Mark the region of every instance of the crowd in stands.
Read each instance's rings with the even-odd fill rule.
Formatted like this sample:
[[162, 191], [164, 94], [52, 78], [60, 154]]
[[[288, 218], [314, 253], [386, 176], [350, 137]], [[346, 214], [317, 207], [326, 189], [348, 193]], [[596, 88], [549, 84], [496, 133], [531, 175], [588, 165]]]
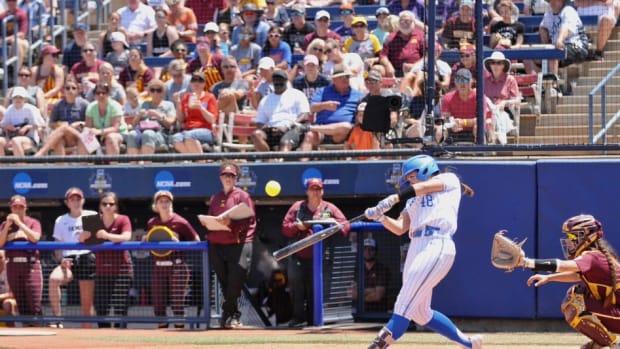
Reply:
[[[467, 133], [475, 139], [477, 105], [451, 112], [450, 102], [470, 104], [476, 83], [476, 25], [473, 0], [439, 1], [435, 40], [427, 36], [428, 17], [424, 2], [413, 0], [391, 0], [384, 8], [372, 0], [362, 0], [352, 3], [329, 0], [215, 0], [211, 1], [189, 0], [126, 0], [126, 6], [114, 10], [107, 18], [107, 28], [94, 40], [89, 39], [89, 25], [80, 21], [72, 25], [71, 42], [62, 49], [50, 41], [38, 50], [29, 50], [29, 32], [46, 25], [37, 14], [51, 15], [40, 0], [5, 0], [0, 19], [13, 14], [17, 20], [17, 28], [10, 21], [3, 41], [19, 58], [18, 81], [12, 81], [1, 112], [0, 154], [32, 154], [36, 156], [99, 153], [151, 154], [158, 151], [193, 153], [219, 150], [219, 130], [230, 113], [257, 114], [255, 134], [238, 141], [254, 143], [255, 149], [312, 150], [325, 143], [346, 144], [347, 149], [376, 149], [384, 145], [384, 133], [361, 129], [364, 141], [353, 141], [351, 130], [366, 117], [389, 118], [391, 128], [402, 122], [408, 127], [405, 136], [417, 137], [432, 129], [421, 117], [426, 111], [429, 42], [435, 42], [435, 114], [445, 121], [434, 129], [438, 142], [454, 133]], [[496, 142], [497, 110], [513, 117], [520, 101], [514, 90], [511, 65], [500, 51], [528, 45], [523, 38], [528, 30], [518, 19], [520, 14], [540, 14], [539, 40], [566, 51], [565, 60], [549, 60], [549, 73], [557, 74], [560, 67], [591, 60], [604, 60], [604, 48], [619, 15], [620, 1], [566, 0], [527, 0], [521, 10], [510, 0], [495, 0], [484, 11], [484, 29], [495, 57], [485, 63], [484, 93], [490, 100], [485, 141]], [[360, 104], [365, 94], [402, 94], [402, 109], [409, 111], [406, 121], [391, 114], [370, 116]], [[580, 16], [599, 16], [595, 38], [587, 38]], [[443, 62], [440, 57], [444, 50], [459, 51], [458, 62]], [[356, 15], [358, 5], [376, 5], [374, 15]], [[526, 73], [540, 72], [540, 61], [526, 61], [523, 65]], [[33, 67], [26, 65], [28, 54], [35, 54]], [[308, 7], [325, 7], [308, 16]], [[158, 56], [157, 65], [144, 61]], [[301, 91], [306, 100], [300, 98], [292, 89]], [[48, 37], [49, 28], [40, 32]]]

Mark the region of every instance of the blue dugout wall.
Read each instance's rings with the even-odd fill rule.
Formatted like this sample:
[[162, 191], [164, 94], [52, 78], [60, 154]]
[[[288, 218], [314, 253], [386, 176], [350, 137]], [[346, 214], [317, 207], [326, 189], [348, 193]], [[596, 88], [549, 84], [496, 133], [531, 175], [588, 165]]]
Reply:
[[[457, 246], [457, 257], [453, 268], [445, 280], [437, 287], [433, 300], [435, 307], [451, 316], [521, 318], [561, 318], [559, 307], [568, 285], [559, 284], [547, 285], [540, 289], [528, 288], [525, 282], [532, 272], [519, 270], [507, 274], [492, 267], [490, 263], [491, 236], [499, 229], [507, 229], [509, 236], [521, 239], [527, 237], [526, 255], [544, 258], [562, 257], [559, 241], [561, 223], [569, 216], [580, 213], [592, 213], [603, 222], [607, 237], [615, 247], [620, 247], [620, 237], [614, 234], [620, 225], [616, 204], [620, 193], [615, 176], [620, 173], [620, 160], [584, 160], [496, 161], [439, 161], [442, 167], [449, 166], [476, 191], [474, 198], [462, 198], [458, 229], [455, 239]], [[13, 167], [0, 169], [0, 200], [6, 202], [10, 196], [19, 193], [33, 200], [61, 200], [68, 186], [77, 186], [83, 189], [87, 197], [93, 199], [106, 191], [114, 191], [123, 199], [149, 199], [157, 189], [169, 189], [179, 198], [193, 198], [203, 200], [219, 190], [218, 164], [185, 164], [174, 166], [161, 165], [145, 166]], [[267, 204], [272, 200], [289, 201], [304, 196], [303, 179], [318, 176], [325, 181], [325, 198], [381, 197], [395, 192], [400, 170], [400, 161], [354, 162], [270, 163], [253, 163], [241, 164], [242, 174], [238, 184], [248, 190], [259, 203]], [[264, 192], [265, 182], [276, 179], [282, 186], [282, 192], [277, 199], [269, 199]]]

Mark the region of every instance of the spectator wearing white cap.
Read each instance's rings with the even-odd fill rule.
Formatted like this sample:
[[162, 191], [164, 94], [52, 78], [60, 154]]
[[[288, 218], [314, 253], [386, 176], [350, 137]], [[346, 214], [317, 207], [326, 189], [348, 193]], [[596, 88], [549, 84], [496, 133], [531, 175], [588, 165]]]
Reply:
[[314, 22], [316, 27], [314, 32], [306, 35], [304, 41], [304, 49], [306, 49], [313, 40], [318, 38], [325, 40], [330, 39], [334, 39], [341, 43], [342, 37], [335, 32], [329, 29], [331, 18], [330, 13], [324, 10], [319, 10], [316, 15]]
[[198, 24], [195, 13], [192, 9], [185, 6], [184, 0], [165, 0], [170, 12], [168, 15], [168, 23], [177, 30], [180, 39], [186, 42], [195, 42], [198, 29]]
[[45, 125], [45, 122], [38, 108], [31, 104], [27, 103], [28, 94], [25, 88], [21, 86], [17, 86], [13, 88], [11, 96], [11, 103], [6, 110], [3, 118], [0, 122], [0, 127], [2, 128], [4, 137], [0, 141], [0, 156], [5, 156], [5, 148], [12, 148], [13, 156], [24, 156], [25, 152], [35, 148], [39, 145], [40, 139], [40, 133]]
[[272, 81], [272, 75], [275, 68], [275, 63], [273, 59], [269, 57], [264, 57], [260, 59], [258, 67], [258, 75], [260, 79], [255, 91], [252, 95], [251, 100], [251, 104], [254, 109], [256, 109], [261, 99], [268, 94], [273, 93], [274, 89]]
[[291, 21], [289, 25], [285, 27], [282, 38], [282, 40], [286, 42], [291, 46], [293, 53], [300, 54], [304, 54], [304, 44], [305, 36], [315, 31], [315, 28], [313, 24], [305, 20], [305, 7], [301, 5], [293, 5], [290, 10], [290, 15]]
[[120, 27], [124, 29], [127, 34], [127, 39], [130, 44], [138, 44], [142, 42], [148, 33], [154, 31], [156, 28], [155, 14], [153, 9], [149, 6], [144, 4], [139, 0], [127, 0], [127, 5], [121, 8], [117, 11], [120, 16]]
[[172, 56], [172, 53], [170, 49], [171, 44], [176, 41], [179, 37], [177, 29], [170, 25], [168, 19], [168, 11], [162, 8], [157, 8], [155, 14], [156, 22], [157, 26], [156, 30], [148, 34], [146, 40], [147, 47], [146, 56], [148, 57], [153, 56], [157, 57], [161, 56], [163, 57]]
[[329, 85], [330, 81], [326, 75], [320, 73], [319, 68], [319, 63], [318, 59], [315, 55], [309, 54], [303, 58], [304, 74], [297, 76], [293, 81], [293, 87], [303, 92], [310, 101], [315, 92], [320, 88]]
[[203, 32], [204, 32], [204, 37], [209, 44], [209, 48], [211, 53], [217, 53], [221, 54], [225, 56], [228, 55], [229, 49], [227, 43], [222, 43], [218, 35], [219, 31], [219, 26], [214, 22], [210, 22], [205, 25]]
[[104, 59], [111, 64], [114, 68], [116, 77], [123, 69], [128, 66], [129, 56], [129, 46], [125, 38], [125, 35], [121, 32], [114, 32], [110, 34], [109, 38], [112, 47], [112, 51], [107, 53]]

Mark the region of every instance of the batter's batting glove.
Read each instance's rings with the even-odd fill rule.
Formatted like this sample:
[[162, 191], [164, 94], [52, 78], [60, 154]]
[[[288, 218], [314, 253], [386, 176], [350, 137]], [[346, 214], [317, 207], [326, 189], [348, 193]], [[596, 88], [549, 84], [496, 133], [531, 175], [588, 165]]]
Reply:
[[381, 219], [385, 215], [376, 207], [370, 207], [372, 208], [367, 208], [364, 213], [365, 217], [370, 220], [377, 221]]

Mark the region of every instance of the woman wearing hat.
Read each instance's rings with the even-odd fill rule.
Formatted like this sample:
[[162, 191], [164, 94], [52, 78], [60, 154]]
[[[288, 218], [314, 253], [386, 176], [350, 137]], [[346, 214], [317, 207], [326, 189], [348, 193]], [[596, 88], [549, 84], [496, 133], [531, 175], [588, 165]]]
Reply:
[[64, 71], [61, 65], [58, 64], [58, 58], [61, 51], [53, 45], [47, 45], [42, 48], [37, 65], [33, 67], [32, 73], [34, 77], [34, 82], [42, 89], [44, 98], [46, 99], [48, 108], [51, 108], [60, 99], [64, 80]]
[[[185, 294], [189, 284], [190, 271], [185, 259], [185, 253], [181, 251], [162, 251], [154, 254], [154, 262], [151, 281], [151, 289], [155, 316], [166, 317], [166, 303], [170, 302], [174, 317], [184, 317]], [[162, 226], [168, 228], [174, 235], [171, 241], [200, 241], [198, 234], [189, 222], [174, 211], [173, 206], [173, 196], [171, 192], [166, 190], [160, 190], [155, 193], [153, 197], [152, 209], [157, 215], [149, 219], [146, 230], [150, 232], [153, 227]], [[158, 328], [167, 328], [169, 323], [160, 323]], [[184, 328], [184, 323], [177, 323], [174, 328]]]
[[[9, 286], [15, 297], [20, 315], [31, 315], [38, 316], [42, 315], [42, 272], [39, 251], [34, 250], [26, 251], [6, 251], [7, 265], [7, 275]], [[10, 211], [5, 220], [0, 226], [0, 248], [4, 247], [6, 243], [19, 241], [36, 243], [40, 240], [42, 232], [41, 224], [38, 220], [27, 215], [27, 202], [25, 197], [20, 195], [14, 195], [9, 202]]]
[[[491, 101], [500, 113], [507, 113], [507, 115], [499, 115], [506, 120], [511, 119], [515, 121], [518, 128], [518, 118], [520, 103], [520, 97], [518, 85], [516, 78], [512, 75], [508, 74], [511, 65], [509, 60], [505, 58], [503, 52], [495, 51], [492, 55], [483, 61], [485, 68], [490, 74], [484, 78], [484, 93]], [[504, 138], [500, 138], [500, 142], [504, 142]]]
[[376, 58], [381, 50], [381, 45], [378, 39], [375, 35], [368, 32], [368, 24], [366, 18], [362, 16], [352, 18], [352, 27], [353, 35], [346, 39], [342, 50], [347, 53], [355, 53], [359, 55], [366, 64], [367, 68], [372, 66], [374, 62], [378, 61]]
[[238, 306], [238, 302], [245, 281], [251, 268], [252, 248], [256, 226], [255, 214], [247, 218], [238, 220], [232, 220], [225, 213], [231, 208], [239, 204], [244, 203], [255, 213], [254, 202], [248, 193], [235, 185], [240, 174], [240, 168], [234, 161], [223, 161], [219, 169], [219, 177], [223, 190], [210, 197], [208, 215], [215, 216], [222, 225], [227, 226], [230, 230], [208, 231], [206, 237], [209, 243], [209, 261], [221, 284], [223, 296], [221, 326], [228, 329], [240, 327], [241, 312]]
[[[0, 156], [5, 156], [5, 148], [12, 148], [13, 156], [24, 156], [25, 152], [35, 148], [39, 145], [41, 138], [40, 134], [46, 125], [39, 109], [31, 104], [27, 103], [28, 94], [25, 88], [21, 86], [17, 86], [12, 89], [11, 97], [12, 103], [6, 110], [0, 125], [3, 131], [4, 138], [0, 138]], [[22, 66], [21, 69], [27, 68], [27, 66]]]
[[[53, 316], [61, 316], [61, 286], [66, 285], [75, 279], [79, 281], [80, 299], [83, 316], [94, 316], [94, 287], [95, 265], [95, 256], [93, 252], [86, 250], [57, 250], [54, 257], [60, 262], [49, 275], [48, 293]], [[83, 230], [82, 217], [98, 213], [90, 210], [84, 210], [85, 199], [82, 190], [76, 187], [71, 187], [66, 191], [64, 203], [70, 211], [56, 218], [53, 230], [53, 240], [59, 242], [78, 243], [79, 237]], [[62, 328], [62, 323], [53, 323], [52, 327]], [[82, 328], [91, 328], [91, 323], [83, 323]]]

